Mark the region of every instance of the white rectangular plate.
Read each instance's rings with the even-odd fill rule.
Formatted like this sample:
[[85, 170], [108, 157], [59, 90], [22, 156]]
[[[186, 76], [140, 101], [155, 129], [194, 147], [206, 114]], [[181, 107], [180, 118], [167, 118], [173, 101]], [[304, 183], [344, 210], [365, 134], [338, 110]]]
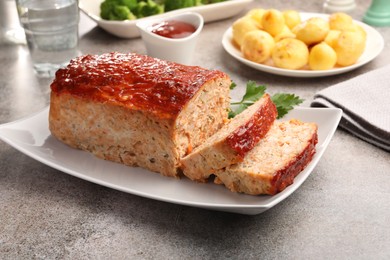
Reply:
[[[104, 30], [116, 36], [123, 38], [135, 38], [141, 36], [135, 23], [141, 20], [148, 19], [148, 17], [134, 20], [117, 21], [105, 20], [100, 17], [100, 5], [104, 0], [79, 0], [79, 6], [82, 11], [99, 25]], [[153, 18], [160, 17], [168, 17], [179, 13], [188, 12], [196, 12], [203, 16], [204, 22], [210, 22], [228, 18], [238, 14], [245, 9], [246, 6], [254, 0], [226, 0], [228, 1], [212, 4], [180, 9], [153, 16]]]
[[295, 179], [294, 183], [278, 194], [273, 196], [253, 196], [235, 193], [231, 192], [223, 186], [210, 183], [203, 184], [193, 182], [185, 178], [177, 179], [162, 176], [140, 168], [129, 167], [116, 163], [99, 159], [87, 152], [74, 149], [60, 142], [51, 135], [48, 126], [48, 107], [42, 111], [27, 118], [6, 124], [0, 125], [0, 139], [27, 155], [51, 167], [79, 178], [108, 187], [125, 192], [152, 199], [184, 205], [222, 211], [253, 215], [258, 214], [276, 205], [295, 191], [311, 173], [320, 159], [329, 143], [338, 125], [342, 113], [341, 109], [323, 108], [298, 108], [292, 111], [283, 119], [294, 118], [309, 122], [316, 122], [319, 128], [318, 133], [319, 141], [317, 145], [317, 151], [312, 161]]

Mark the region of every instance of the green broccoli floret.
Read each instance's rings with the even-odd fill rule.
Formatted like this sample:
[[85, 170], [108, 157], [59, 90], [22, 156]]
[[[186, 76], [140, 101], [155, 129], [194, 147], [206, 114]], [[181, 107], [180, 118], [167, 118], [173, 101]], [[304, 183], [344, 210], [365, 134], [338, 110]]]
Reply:
[[165, 3], [165, 11], [170, 11], [183, 8], [192, 7], [200, 4], [198, 0], [166, 0]]
[[195, 6], [198, 6], [203, 5], [202, 0], [195, 0]]
[[200, 0], [203, 2], [201, 3], [205, 5], [210, 4], [217, 3], [227, 1], [225, 0]]
[[132, 20], [136, 19], [136, 18], [132, 12], [131, 12], [127, 6], [115, 6], [113, 10], [114, 11], [110, 13], [110, 20]]
[[148, 16], [158, 14], [164, 13], [164, 4], [159, 4], [152, 0], [106, 0], [100, 4], [100, 8], [101, 12], [100, 14], [103, 19], [112, 20], [130, 20]]
[[101, 3], [100, 8], [101, 12], [100, 15], [103, 19], [112, 20], [129, 20], [136, 19], [136, 18], [132, 12], [131, 9], [136, 7], [137, 5], [137, 0], [105, 0], [105, 1]]
[[110, 20], [131, 20], [158, 14], [164, 13], [164, 11], [170, 11], [183, 8], [190, 7], [224, 1], [225, 0], [104, 0], [100, 6], [100, 15], [103, 19]]
[[146, 17], [149, 16], [163, 13], [164, 11], [164, 5], [158, 4], [155, 1], [151, 0], [148, 0], [144, 1], [139, 1], [139, 2], [136, 8], [132, 10], [138, 18]]

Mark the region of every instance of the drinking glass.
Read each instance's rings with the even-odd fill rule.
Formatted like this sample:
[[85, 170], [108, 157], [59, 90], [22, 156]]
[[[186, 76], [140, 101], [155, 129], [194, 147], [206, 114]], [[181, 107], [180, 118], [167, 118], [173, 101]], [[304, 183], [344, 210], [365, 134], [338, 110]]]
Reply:
[[20, 24], [17, 11], [16, 4], [16, 0], [1, 0], [0, 3], [0, 44], [26, 44], [25, 35], [23, 29]]
[[67, 65], [71, 59], [78, 55], [78, 32], [79, 12], [77, 0], [17, 0], [17, 5], [20, 21], [24, 29], [35, 72], [39, 77], [52, 77], [58, 69]]

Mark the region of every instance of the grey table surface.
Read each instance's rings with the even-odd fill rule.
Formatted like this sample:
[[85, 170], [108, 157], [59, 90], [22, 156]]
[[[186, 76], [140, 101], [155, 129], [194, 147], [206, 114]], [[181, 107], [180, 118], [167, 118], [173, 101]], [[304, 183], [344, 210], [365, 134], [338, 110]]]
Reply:
[[[225, 259], [390, 259], [390, 154], [356, 138], [343, 130], [338, 129], [317, 167], [299, 189], [279, 204], [262, 214], [251, 216], [208, 210], [156, 201], [111, 189], [76, 178], [38, 162], [0, 141], [0, 259]], [[219, 69], [229, 74], [238, 85], [243, 85], [250, 79], [267, 85], [269, 92], [294, 92], [305, 99], [303, 106], [309, 106], [314, 94], [324, 88], [388, 64], [390, 56], [390, 27], [377, 28], [385, 40], [385, 48], [377, 58], [363, 67], [341, 75], [312, 79], [283, 77], [259, 72], [240, 63], [228, 55], [223, 49], [221, 43], [222, 35], [237, 17], [228, 19], [206, 24], [194, 54], [194, 61], [205, 67]], [[0, 49], [0, 123], [10, 122], [27, 116], [48, 106], [50, 79], [39, 79], [32, 72], [30, 59], [26, 46], [1, 44]], [[101, 53], [113, 51], [146, 53], [141, 39], [120, 39], [105, 32], [86, 16], [82, 15], [80, 23], [80, 52], [85, 53]], [[262, 0], [251, 3], [246, 11], [255, 7], [286, 9], [294, 9], [306, 12], [321, 12], [323, 1], [274, 0]], [[371, 1], [356, 0], [357, 7], [352, 14], [355, 19], [361, 20]]]

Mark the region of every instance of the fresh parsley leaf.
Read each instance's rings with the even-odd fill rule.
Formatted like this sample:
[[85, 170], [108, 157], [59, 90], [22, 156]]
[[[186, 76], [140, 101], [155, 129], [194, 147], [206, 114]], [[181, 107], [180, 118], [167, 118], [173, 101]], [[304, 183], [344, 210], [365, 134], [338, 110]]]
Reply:
[[291, 110], [292, 110], [294, 106], [301, 104], [304, 100], [300, 98], [300, 97], [293, 94], [281, 93], [277, 93], [272, 96], [271, 99], [273, 101], [277, 108], [278, 112], [278, 119], [283, 117], [285, 115]]
[[264, 85], [257, 85], [256, 82], [252, 81], [248, 81], [247, 85], [246, 86], [246, 92], [242, 99], [241, 103], [252, 104], [256, 102], [258, 100], [264, 95], [266, 88]]
[[265, 86], [261, 85], [257, 85], [256, 82], [252, 81], [248, 81], [246, 87], [246, 91], [241, 101], [237, 102], [232, 102], [231, 104], [232, 106], [236, 106], [235, 109], [230, 108], [232, 109], [229, 111], [229, 118], [232, 118], [237, 115], [243, 111], [258, 100], [264, 95], [266, 88]]
[[239, 114], [250, 106], [249, 104], [238, 104], [240, 105], [236, 106], [234, 110], [232, 108], [229, 112], [229, 118], [232, 118]]
[[[229, 119], [234, 117], [246, 109], [258, 100], [265, 94], [266, 90], [266, 86], [262, 85], [258, 85], [253, 81], [248, 81], [246, 87], [246, 91], [241, 101], [237, 102], [232, 102], [231, 107], [229, 113]], [[291, 110], [292, 110], [294, 106], [301, 104], [304, 100], [297, 96], [293, 94], [283, 93], [278, 93], [271, 96], [271, 100], [273, 101], [276, 106], [278, 113], [278, 119], [282, 118], [285, 115]], [[230, 88], [232, 89], [236, 87], [236, 83], [232, 83]]]
[[232, 82], [230, 86], [230, 90], [232, 90], [238, 85], [234, 82]]

